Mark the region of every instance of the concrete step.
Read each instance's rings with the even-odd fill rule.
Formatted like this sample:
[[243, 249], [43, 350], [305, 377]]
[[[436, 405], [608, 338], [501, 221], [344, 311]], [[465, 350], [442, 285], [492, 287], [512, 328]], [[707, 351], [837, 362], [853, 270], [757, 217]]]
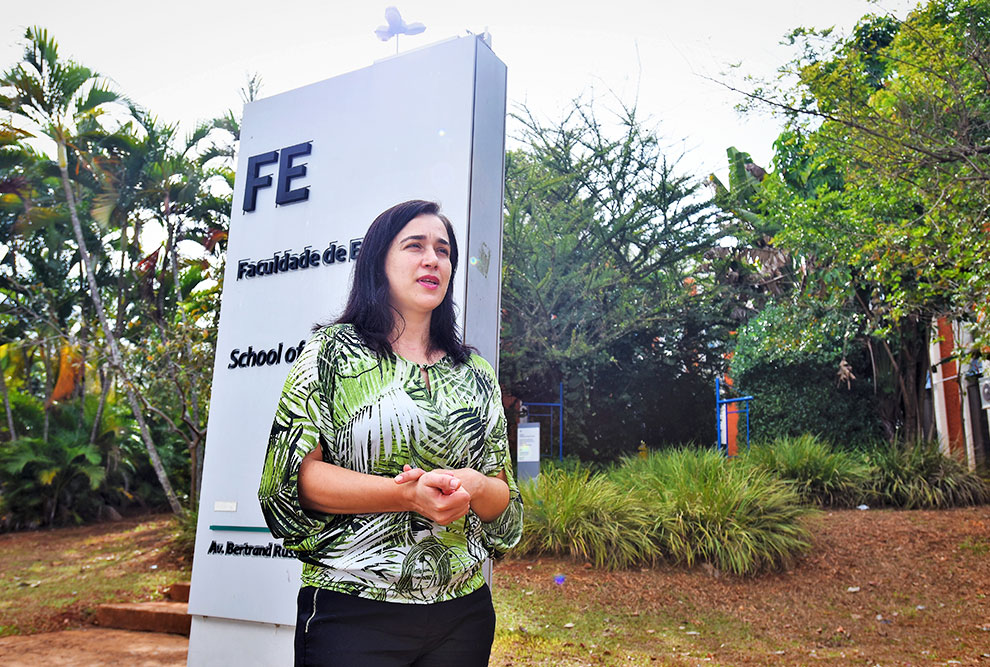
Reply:
[[190, 582], [176, 582], [169, 587], [166, 592], [166, 596], [171, 600], [179, 602], [188, 602], [189, 600], [190, 589], [191, 585]]
[[152, 602], [108, 604], [100, 605], [96, 608], [96, 624], [103, 627], [129, 630], [178, 634], [188, 636], [190, 631], [191, 618], [188, 614], [188, 603], [175, 601], [150, 601]]

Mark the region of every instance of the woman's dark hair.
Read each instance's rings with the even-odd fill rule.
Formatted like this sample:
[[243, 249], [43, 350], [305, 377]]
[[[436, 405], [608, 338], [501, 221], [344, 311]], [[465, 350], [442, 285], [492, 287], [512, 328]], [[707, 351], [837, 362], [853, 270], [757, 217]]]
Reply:
[[457, 364], [466, 362], [473, 348], [462, 343], [457, 324], [453, 299], [453, 287], [458, 261], [458, 248], [453, 228], [448, 219], [441, 214], [438, 203], [422, 200], [412, 200], [395, 205], [381, 213], [372, 223], [365, 235], [355, 264], [353, 283], [344, 312], [334, 323], [351, 323], [366, 345], [383, 357], [394, 355], [389, 339], [393, 331], [394, 319], [398, 313], [389, 302], [389, 285], [385, 270], [385, 260], [393, 240], [409, 221], [421, 215], [435, 215], [440, 218], [446, 229], [450, 243], [451, 274], [446, 293], [442, 302], [432, 313], [430, 328], [430, 349], [444, 351]]

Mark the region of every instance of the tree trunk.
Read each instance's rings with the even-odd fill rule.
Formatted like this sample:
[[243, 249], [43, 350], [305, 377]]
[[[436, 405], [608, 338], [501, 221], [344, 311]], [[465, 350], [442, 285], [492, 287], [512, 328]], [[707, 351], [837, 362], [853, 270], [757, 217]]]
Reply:
[[50, 365], [51, 356], [49, 352], [47, 339], [43, 339], [41, 347], [42, 361], [45, 368], [45, 400], [43, 406], [43, 429], [42, 440], [47, 443], [49, 438], [50, 416], [50, 403], [48, 399], [51, 395], [54, 386], [52, 376]]
[[113, 377], [112, 372], [108, 375], [100, 368], [101, 394], [94, 418], [89, 443], [95, 444], [102, 419], [109, 390], [113, 381]]
[[10, 405], [8, 390], [5, 379], [5, 370], [0, 367], [0, 393], [1, 391], [6, 414], [8, 425], [10, 440], [12, 441], [17, 439], [17, 435], [14, 423], [11, 406]]
[[95, 270], [92, 258], [87, 249], [72, 190], [67, 167], [66, 146], [62, 140], [58, 144], [61, 179], [69, 210], [74, 234], [85, 266], [91, 299], [104, 332], [110, 353], [111, 363], [120, 377], [134, 417], [137, 422], [153, 468], [164, 491], [172, 511], [177, 515], [183, 510], [171, 485], [144, 418], [140, 403], [137, 397], [135, 388], [126, 374], [116, 336], [108, 321], [95, 277]]
[[[115, 322], [113, 331], [115, 336], [122, 336], [125, 307], [124, 291], [125, 285], [125, 276], [130, 267], [128, 250], [130, 243], [128, 235], [128, 220], [125, 216], [121, 224], [120, 249], [120, 263], [117, 280], [117, 304]], [[109, 391], [115, 379], [112, 368], [109, 373], [105, 372], [102, 365], [99, 370], [101, 386], [101, 396], [94, 419], [90, 437], [90, 444], [95, 444], [97, 437]]]
[[117, 305], [115, 326], [114, 331], [115, 335], [121, 335], [123, 330], [123, 322], [125, 307], [124, 301], [125, 273], [129, 270], [128, 253], [130, 243], [128, 236], [128, 231], [129, 225], [126, 216], [121, 224], [120, 251], [120, 266], [117, 279]]
[[197, 477], [198, 469], [198, 449], [199, 451], [198, 438], [194, 438], [189, 446], [190, 464], [190, 507], [194, 508], [198, 507], [199, 481]]
[[[197, 493], [200, 493], [202, 488], [202, 481], [204, 466], [206, 434], [205, 429], [199, 437], [196, 449], [197, 473], [196, 483]], [[198, 509], [198, 505], [193, 507]]]
[[900, 369], [904, 389], [902, 397], [903, 414], [904, 420], [902, 433], [905, 442], [913, 442], [929, 436], [924, 429], [924, 412], [926, 385], [930, 364], [928, 347], [931, 323], [929, 318], [912, 317], [901, 330], [900, 354], [901, 358]]
[[[190, 468], [190, 505], [194, 508], [198, 507], [199, 485], [202, 473], [201, 466], [199, 425], [200, 419], [197, 388], [194, 381], [188, 383], [190, 400], [184, 402], [189, 408], [191, 418], [196, 427], [189, 429], [195, 431], [189, 440]], [[185, 312], [181, 305], [182, 297], [178, 264], [177, 247], [181, 226], [181, 219], [173, 226], [171, 222], [169, 194], [166, 192], [164, 217], [168, 231], [167, 252], [167, 260], [170, 264], [176, 303], [176, 310], [184, 329], [187, 324]], [[183, 335], [184, 346], [187, 357], [187, 363], [191, 363], [193, 356], [192, 348], [184, 330]]]
[[77, 430], [80, 434], [85, 432], [85, 411], [86, 389], [86, 366], [89, 349], [89, 332], [88, 321], [85, 316], [85, 309], [83, 309], [82, 325], [79, 336], [80, 344], [80, 357], [81, 355], [79, 382], [78, 386], [80, 407], [77, 422]]

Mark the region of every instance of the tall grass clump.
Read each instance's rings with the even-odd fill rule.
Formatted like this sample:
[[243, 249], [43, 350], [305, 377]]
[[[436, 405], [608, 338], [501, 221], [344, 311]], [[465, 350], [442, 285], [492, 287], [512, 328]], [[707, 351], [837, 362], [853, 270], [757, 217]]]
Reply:
[[587, 469], [549, 469], [541, 472], [538, 480], [521, 484], [520, 489], [525, 507], [523, 533], [518, 549], [519, 553], [544, 553], [567, 556], [590, 562], [601, 568], [614, 569], [651, 563], [657, 558], [656, 548], [651, 538], [655, 517], [627, 490], [622, 490], [603, 475], [593, 474]]
[[167, 546], [168, 550], [181, 557], [191, 563], [194, 555], [198, 518], [198, 510], [186, 508], [179, 514], [171, 517], [173, 533]]
[[907, 509], [930, 508], [942, 508], [980, 504], [990, 502], [990, 485], [955, 459], [944, 455], [941, 451], [937, 440], [922, 440], [912, 443], [877, 443], [865, 451], [865, 458], [872, 468], [872, 477], [869, 487], [872, 503]]
[[799, 495], [786, 483], [766, 472], [724, 457], [713, 450], [679, 449], [650, 454], [646, 459], [628, 458], [610, 473], [611, 480], [621, 487], [634, 489], [655, 515], [654, 538], [664, 557], [689, 566], [701, 562], [708, 562], [720, 570], [741, 575], [784, 566], [811, 547], [810, 534], [800, 519], [815, 510], [801, 504]]
[[789, 482], [800, 496], [803, 502], [824, 507], [853, 507], [863, 502], [870, 479], [870, 469], [859, 455], [835, 449], [814, 435], [807, 434], [796, 437], [779, 437], [770, 442], [754, 445], [748, 454], [744, 455], [745, 462]]

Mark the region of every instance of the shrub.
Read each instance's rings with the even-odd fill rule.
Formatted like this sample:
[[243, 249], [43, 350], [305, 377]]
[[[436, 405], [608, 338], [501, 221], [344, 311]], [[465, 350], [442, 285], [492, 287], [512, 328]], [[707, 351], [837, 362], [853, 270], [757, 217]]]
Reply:
[[[868, 348], [860, 342], [847, 341], [849, 321], [843, 314], [826, 309], [809, 309], [785, 302], [769, 305], [742, 328], [737, 337], [731, 369], [738, 392], [755, 397], [751, 415], [751, 430], [757, 437], [796, 436], [811, 432], [834, 445], [852, 442], [864, 442], [882, 435], [877, 393], [869, 370], [871, 363]], [[844, 357], [859, 377], [848, 386], [836, 384], [836, 373], [839, 363]]]
[[937, 440], [922, 440], [912, 444], [880, 442], [865, 451], [866, 459], [872, 467], [872, 477], [869, 490], [872, 503], [907, 509], [922, 508], [942, 508], [978, 504], [990, 502], [990, 485], [955, 459], [945, 456], [941, 451]]
[[52, 435], [48, 442], [38, 438], [24, 437], [0, 445], [0, 520], [4, 529], [34, 528], [40, 526], [78, 523], [94, 517], [102, 503], [98, 490], [105, 477], [105, 469], [100, 465], [101, 457], [98, 448], [85, 442], [77, 443], [71, 432], [61, 431]]
[[790, 483], [804, 502], [824, 507], [850, 507], [860, 504], [866, 496], [866, 488], [870, 478], [870, 469], [859, 455], [845, 451], [837, 451], [815, 436], [808, 434], [796, 437], [780, 437], [771, 442], [755, 445], [745, 457], [747, 463], [772, 474]]
[[720, 570], [742, 575], [783, 566], [810, 548], [810, 536], [800, 519], [814, 510], [800, 504], [800, 497], [789, 485], [765, 472], [724, 457], [713, 450], [682, 449], [652, 454], [645, 459], [630, 458], [610, 473], [610, 479], [621, 488], [634, 489], [655, 517], [654, 538], [662, 554], [673, 561], [692, 565], [699, 562], [709, 562]]
[[168, 550], [177, 556], [192, 562], [194, 554], [198, 519], [198, 510], [185, 508], [180, 514], [172, 516], [171, 525], [173, 532], [172, 536], [167, 546]]
[[[43, 432], [44, 412], [44, 405], [41, 400], [27, 393], [23, 393], [13, 388], [9, 388], [8, 394], [15, 426], [19, 437], [41, 437]], [[0, 420], [0, 436], [6, 440], [10, 440], [5, 415]]]
[[553, 470], [560, 470], [569, 473], [578, 473], [584, 471], [592, 473], [598, 473], [605, 465], [596, 461], [583, 461], [576, 455], [570, 454], [561, 459], [554, 457], [549, 457], [541, 458], [540, 463], [540, 468], [541, 474]]
[[652, 539], [654, 516], [630, 493], [622, 490], [603, 475], [594, 475], [587, 469], [549, 469], [541, 473], [539, 479], [521, 484], [521, 491], [525, 506], [523, 536], [518, 548], [520, 553], [546, 553], [569, 556], [588, 561], [599, 567], [614, 569], [652, 562], [657, 554]]
[[770, 363], [756, 367], [737, 377], [737, 385], [740, 392], [755, 397], [751, 414], [751, 431], [758, 437], [782, 435], [797, 437], [804, 433], [811, 432], [835, 445], [852, 442], [862, 442], [882, 435], [876, 398], [873, 394], [871, 379], [863, 373], [870, 367], [861, 354], [849, 359], [860, 379], [853, 382], [851, 389], [836, 386], [835, 379], [838, 362], [831, 364], [810, 362]]

